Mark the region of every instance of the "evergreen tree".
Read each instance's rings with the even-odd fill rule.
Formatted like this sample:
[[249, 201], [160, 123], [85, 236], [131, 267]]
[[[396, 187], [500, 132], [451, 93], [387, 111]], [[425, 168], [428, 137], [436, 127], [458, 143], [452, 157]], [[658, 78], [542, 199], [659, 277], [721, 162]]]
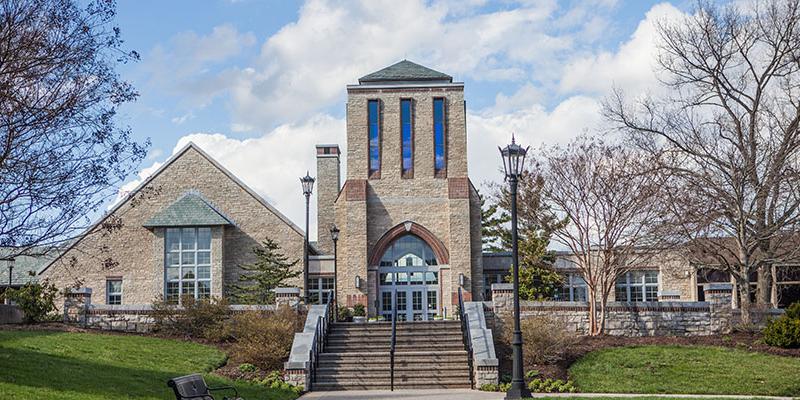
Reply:
[[[562, 277], [554, 270], [555, 253], [548, 249], [552, 230], [563, 222], [551, 218], [542, 200], [541, 192], [543, 184], [541, 176], [532, 173], [524, 173], [519, 179], [517, 192], [518, 242], [520, 269], [520, 297], [526, 300], [551, 300], [562, 283]], [[490, 251], [511, 251], [510, 210], [510, 194], [507, 185], [495, 186], [495, 201], [485, 209], [484, 215], [492, 212], [484, 222], [483, 228], [484, 236], [488, 232], [492, 242], [498, 244], [485, 248]], [[506, 280], [511, 283], [512, 278], [509, 274]]]
[[286, 280], [301, 276], [302, 270], [292, 270], [299, 260], [290, 261], [280, 250], [280, 245], [267, 237], [260, 246], [254, 247], [253, 252], [256, 256], [256, 262], [252, 264], [239, 265], [243, 271], [239, 278], [240, 284], [233, 286], [233, 294], [239, 304], [272, 304], [275, 296], [273, 289], [283, 286]]
[[481, 203], [482, 241], [484, 251], [491, 252], [501, 252], [510, 250], [510, 231], [506, 226], [511, 220], [509, 213], [499, 207], [495, 201], [487, 205], [486, 203], [487, 197], [478, 193]]

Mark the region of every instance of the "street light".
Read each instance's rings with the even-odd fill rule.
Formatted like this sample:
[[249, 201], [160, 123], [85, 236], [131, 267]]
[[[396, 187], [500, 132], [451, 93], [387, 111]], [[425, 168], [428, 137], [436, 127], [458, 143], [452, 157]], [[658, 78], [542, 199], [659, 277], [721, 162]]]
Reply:
[[524, 160], [529, 147], [523, 148], [516, 144], [512, 133], [512, 143], [504, 148], [499, 148], [503, 161], [505, 179], [509, 182], [511, 199], [512, 258], [513, 266], [513, 295], [514, 317], [514, 328], [512, 340], [513, 354], [513, 371], [511, 386], [507, 392], [505, 399], [518, 399], [531, 397], [531, 393], [526, 386], [523, 377], [523, 367], [522, 336], [520, 326], [519, 278], [518, 242], [517, 221], [517, 189], [518, 179], [524, 168]]
[[338, 259], [337, 244], [339, 236], [340, 231], [334, 223], [330, 228], [330, 233], [333, 244], [334, 252], [334, 291], [333, 295], [334, 307], [334, 318], [338, 323], [338, 294], [337, 289], [338, 285], [337, 283], [338, 279], [337, 272], [337, 263]]
[[15, 264], [15, 260], [16, 259], [13, 257], [2, 259], [6, 262], [8, 269], [8, 283], [5, 294], [5, 303], [10, 305], [10, 300], [8, 296], [10, 290], [12, 285], [12, 277], [13, 271]]
[[308, 170], [306, 176], [300, 178], [302, 188], [306, 203], [305, 227], [304, 244], [304, 293], [305, 303], [308, 304], [309, 298], [308, 294], [309, 262], [309, 207], [310, 197], [312, 193], [315, 179], [309, 175]]

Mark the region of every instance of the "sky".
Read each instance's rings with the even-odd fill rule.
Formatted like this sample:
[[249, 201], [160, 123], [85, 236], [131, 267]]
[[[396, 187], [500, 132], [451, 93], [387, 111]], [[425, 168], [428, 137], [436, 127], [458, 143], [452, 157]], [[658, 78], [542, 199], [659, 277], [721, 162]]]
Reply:
[[[496, 148], [509, 142], [513, 131], [519, 143], [539, 146], [565, 143], [581, 133], [601, 131], [604, 123], [600, 114], [601, 103], [614, 87], [634, 96], [658, 90], [657, 72], [654, 64], [658, 39], [653, 26], [660, 21], [675, 20], [691, 10], [691, 1], [658, 2], [645, 0], [525, 1], [448, 0], [444, 1], [222, 0], [119, 0], [117, 21], [127, 48], [141, 53], [141, 61], [118, 67], [122, 77], [135, 85], [141, 97], [120, 109], [119, 123], [131, 127], [136, 140], [153, 142], [138, 174], [131, 176], [118, 195], [122, 198], [189, 141], [196, 143], [298, 225], [303, 227], [304, 205], [299, 178], [307, 172], [315, 176], [315, 143], [338, 143], [345, 153], [345, 85], [357, 82], [358, 78], [406, 58], [445, 73], [466, 84], [469, 177], [479, 189], [492, 181], [502, 180], [500, 155]], [[315, 210], [312, 206], [310, 237], [316, 239]]]

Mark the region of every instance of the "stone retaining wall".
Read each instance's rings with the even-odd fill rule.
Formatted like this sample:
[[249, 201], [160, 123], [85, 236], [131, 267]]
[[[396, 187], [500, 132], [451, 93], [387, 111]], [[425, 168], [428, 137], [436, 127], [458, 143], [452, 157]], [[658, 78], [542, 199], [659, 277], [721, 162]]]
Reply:
[[[705, 289], [706, 302], [691, 302], [673, 301], [628, 303], [624, 302], [610, 302], [607, 307], [605, 333], [609, 335], [622, 336], [702, 336], [729, 333], [738, 323], [738, 310], [731, 309], [731, 284], [710, 284]], [[548, 301], [540, 302], [522, 301], [520, 305], [521, 318], [545, 316], [562, 320], [570, 331], [587, 335], [589, 322], [588, 313], [588, 302], [558, 302]], [[502, 319], [513, 312], [513, 292], [510, 284], [493, 284], [493, 301], [486, 304], [492, 308], [495, 326], [502, 323]], [[780, 314], [781, 310], [762, 310], [754, 313], [753, 321], [758, 325], [764, 325], [769, 317]]]
[[17, 324], [22, 323], [24, 315], [20, 309], [15, 305], [0, 304], [0, 324]]
[[[64, 309], [64, 322], [92, 329], [144, 333], [152, 331], [155, 324], [154, 312], [151, 305], [93, 305], [91, 301], [92, 289], [82, 288], [71, 290], [65, 298]], [[230, 305], [231, 314], [242, 313], [248, 311], [271, 311], [276, 309], [276, 305]]]

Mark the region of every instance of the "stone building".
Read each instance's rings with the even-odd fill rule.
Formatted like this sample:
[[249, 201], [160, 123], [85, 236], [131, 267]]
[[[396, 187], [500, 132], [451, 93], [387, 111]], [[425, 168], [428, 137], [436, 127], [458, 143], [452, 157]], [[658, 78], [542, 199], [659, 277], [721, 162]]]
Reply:
[[[395, 306], [402, 320], [426, 320], [455, 313], [459, 288], [467, 300], [491, 300], [491, 284], [504, 282], [511, 264], [508, 253], [483, 254], [481, 248], [480, 200], [468, 176], [466, 111], [463, 85], [450, 76], [405, 60], [360, 78], [357, 84], [347, 85], [347, 176], [341, 177], [341, 147], [337, 144], [316, 144], [317, 176], [318, 241], [310, 246], [308, 301], [316, 304], [329, 301], [334, 285], [333, 268], [336, 259], [338, 299], [341, 306], [365, 305], [370, 316], [387, 316]], [[199, 298], [227, 296], [239, 281], [241, 265], [255, 261], [252, 249], [268, 237], [278, 243], [284, 253], [302, 269], [304, 234], [302, 230], [193, 143], [178, 152], [58, 256], [38, 271], [39, 278], [47, 278], [58, 286], [91, 288], [93, 305], [144, 305], [161, 296], [174, 301], [182, 294]], [[695, 268], [684, 260], [664, 256], [619, 278], [611, 300], [625, 302], [704, 301], [703, 284], [729, 282], [731, 277]], [[570, 254], [561, 254], [556, 266], [566, 277], [556, 301], [586, 301], [585, 283], [569, 261]], [[334, 224], [341, 230], [335, 253], [329, 230]], [[303, 289], [302, 277], [288, 283]]]

